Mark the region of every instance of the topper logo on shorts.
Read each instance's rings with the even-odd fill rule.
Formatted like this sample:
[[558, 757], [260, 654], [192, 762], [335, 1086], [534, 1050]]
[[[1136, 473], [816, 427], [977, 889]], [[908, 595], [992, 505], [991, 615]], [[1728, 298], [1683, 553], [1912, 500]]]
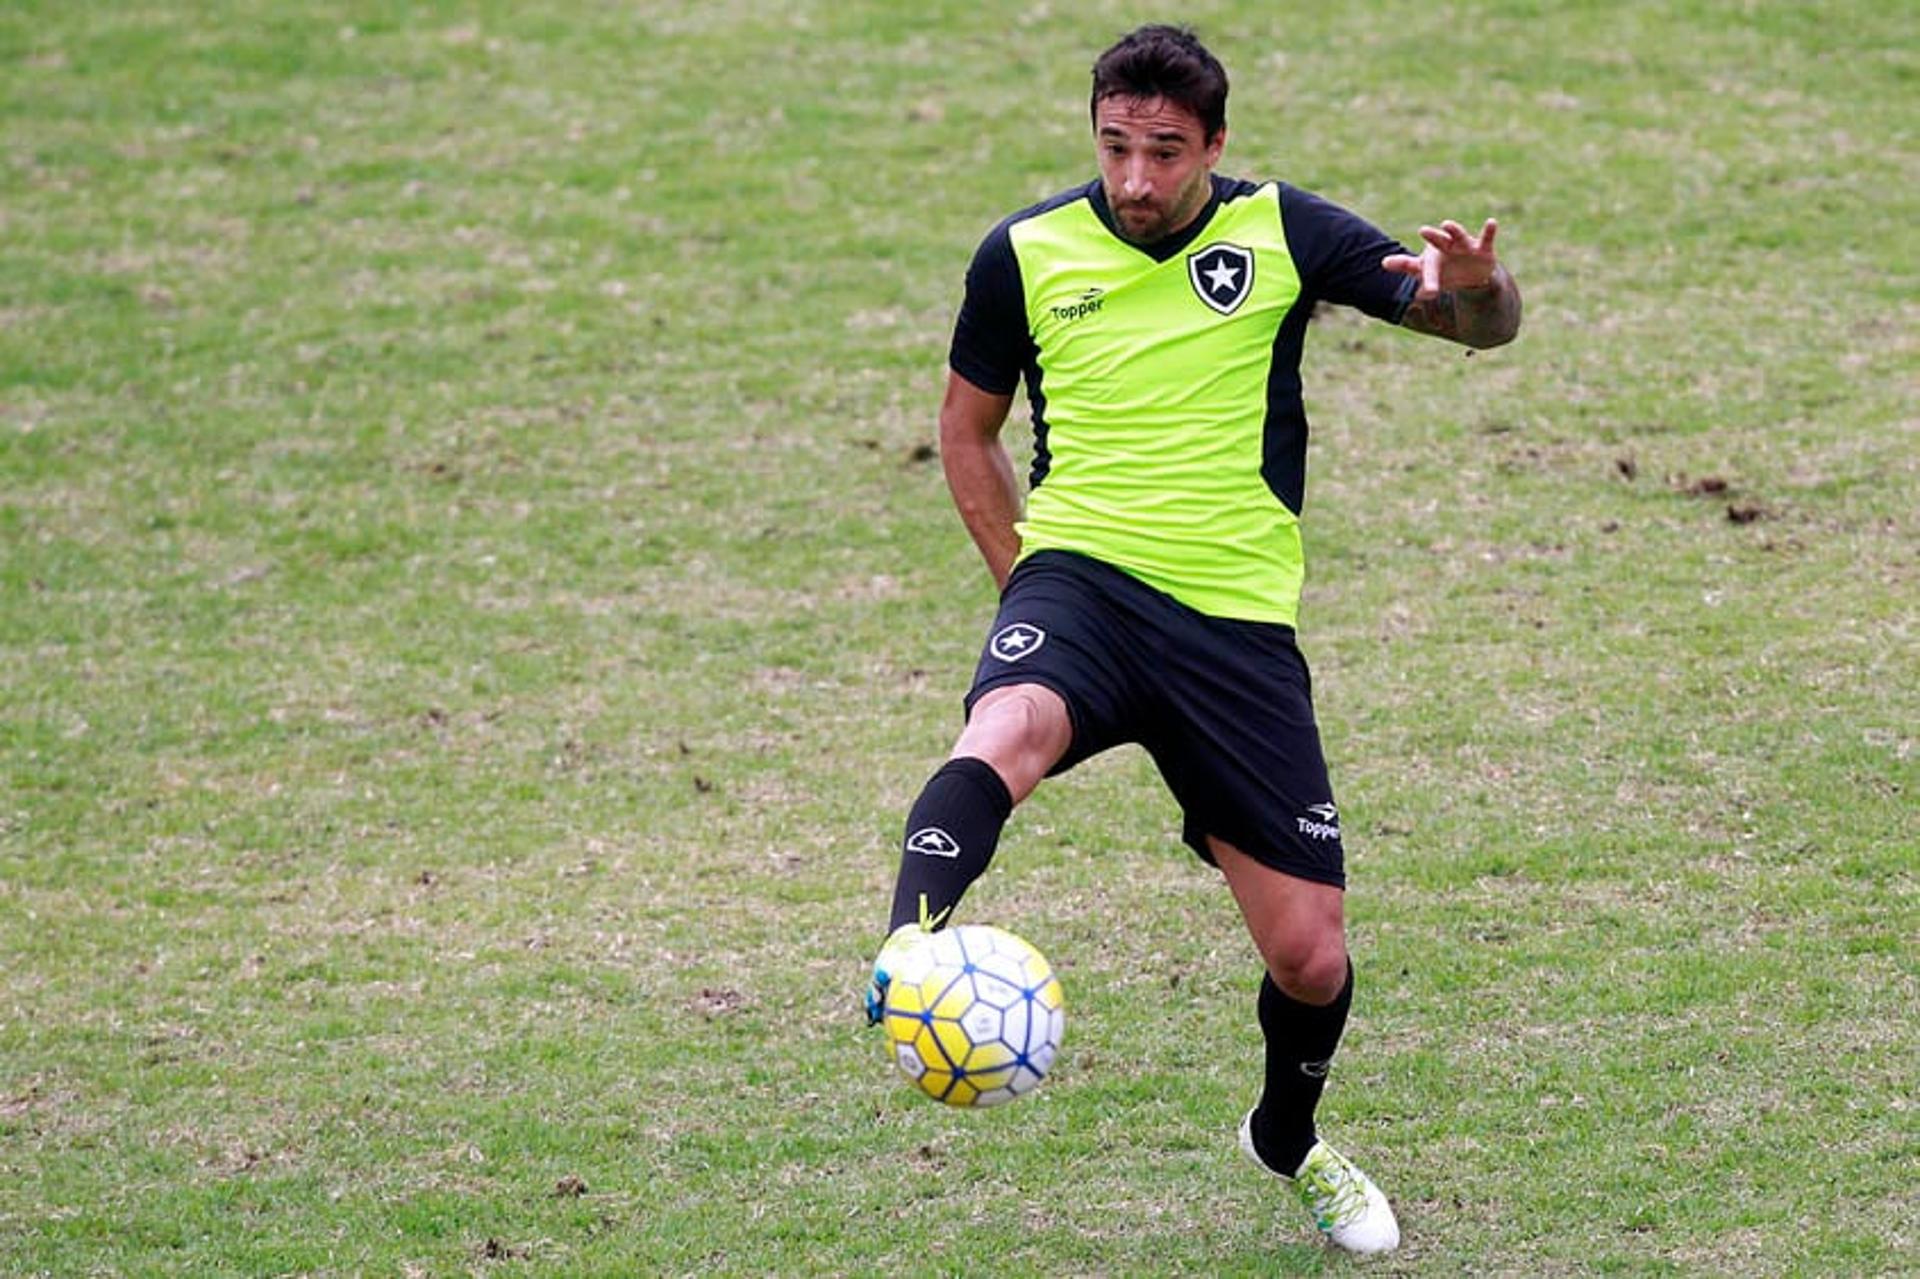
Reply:
[[1313, 816], [1301, 816], [1296, 819], [1299, 831], [1312, 838], [1338, 840], [1341, 836], [1337, 807], [1331, 802], [1308, 805], [1307, 812]]
[[1022, 622], [1016, 622], [997, 632], [990, 641], [989, 650], [995, 658], [1008, 662], [1016, 661], [1039, 649], [1045, 643], [1046, 633], [1036, 626]]
[[906, 849], [923, 855], [947, 858], [956, 858], [961, 850], [957, 842], [943, 829], [936, 827], [927, 827], [916, 831], [906, 839]]

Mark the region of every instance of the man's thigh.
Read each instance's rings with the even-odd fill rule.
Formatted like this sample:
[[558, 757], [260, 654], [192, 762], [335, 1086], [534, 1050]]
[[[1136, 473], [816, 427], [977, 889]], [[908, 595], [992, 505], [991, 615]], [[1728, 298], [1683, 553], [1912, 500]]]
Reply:
[[1135, 662], [1128, 651], [1134, 640], [1111, 593], [1118, 571], [1065, 552], [1039, 552], [1015, 568], [986, 637], [965, 704], [970, 720], [983, 700], [1004, 689], [1027, 685], [1050, 690], [1064, 703], [1071, 723], [1071, 741], [1051, 771], [1063, 772], [1092, 755], [1137, 736], [1139, 693]]

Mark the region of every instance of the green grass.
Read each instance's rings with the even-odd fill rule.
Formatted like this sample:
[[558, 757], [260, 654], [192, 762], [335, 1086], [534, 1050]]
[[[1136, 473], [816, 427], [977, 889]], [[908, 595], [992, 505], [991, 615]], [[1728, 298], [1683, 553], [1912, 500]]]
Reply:
[[[926, 449], [964, 262], [994, 218], [1090, 174], [1083, 96], [1090, 57], [1141, 15], [1124, 5], [17, 3], [0, 13], [0, 1274], [1343, 1273], [1230, 1147], [1258, 1067], [1251, 956], [1225, 892], [1178, 844], [1176, 813], [1137, 752], [1102, 758], [1035, 796], [966, 909], [1031, 937], [1063, 971], [1071, 1022], [1058, 1076], [1018, 1106], [967, 1116], [916, 1101], [850, 1012], [882, 923], [903, 810], [945, 748], [992, 598]], [[1920, 219], [1914, 106], [1920, 25], [1902, 5], [1513, 3], [1187, 6], [1235, 77], [1226, 170], [1317, 188], [1407, 238], [1423, 220], [1495, 214], [1529, 309], [1520, 343], [1480, 357], [1334, 315], [1309, 339], [1311, 570], [1303, 632], [1349, 833], [1360, 1001], [1323, 1116], [1396, 1198], [1408, 1243], [1383, 1274], [1881, 1274], [1917, 1266], [1920, 859], [1919, 275], [1900, 246]]]

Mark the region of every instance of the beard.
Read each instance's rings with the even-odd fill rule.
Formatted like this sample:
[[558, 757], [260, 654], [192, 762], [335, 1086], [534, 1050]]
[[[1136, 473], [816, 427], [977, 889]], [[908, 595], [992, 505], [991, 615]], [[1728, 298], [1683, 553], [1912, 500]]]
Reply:
[[1124, 205], [1112, 205], [1116, 222], [1124, 238], [1136, 243], [1149, 244], [1165, 238], [1174, 228], [1172, 215], [1170, 211], [1152, 202], [1143, 201]]
[[1162, 240], [1184, 228], [1202, 208], [1211, 189], [1209, 174], [1204, 171], [1167, 201], [1143, 200], [1122, 202], [1110, 188], [1106, 192], [1109, 207], [1122, 237], [1132, 243], [1146, 245]]

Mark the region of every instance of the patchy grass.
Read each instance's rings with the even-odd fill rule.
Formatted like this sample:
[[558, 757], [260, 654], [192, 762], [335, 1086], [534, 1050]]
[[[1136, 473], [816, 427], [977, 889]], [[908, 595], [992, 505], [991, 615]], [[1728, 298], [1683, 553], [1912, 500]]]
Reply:
[[[964, 260], [996, 216], [1086, 176], [1085, 67], [1135, 16], [1117, 6], [311, 4], [12, 6], [0, 26], [0, 1271], [25, 1274], [1015, 1272], [1315, 1273], [1346, 1270], [1231, 1152], [1231, 1128], [1257, 1085], [1252, 966], [1225, 894], [1178, 844], [1175, 812], [1136, 752], [1095, 760], [1024, 807], [968, 910], [1035, 939], [1064, 973], [1072, 1019], [1059, 1077], [1019, 1106], [963, 1117], [915, 1101], [849, 1011], [884, 911], [900, 814], [944, 747], [991, 601], [927, 445]], [[1896, 6], [1698, 4], [1190, 7], [1235, 76], [1228, 172], [1289, 177], [1410, 236], [1421, 220], [1494, 214], [1529, 301], [1522, 341], [1479, 357], [1329, 314], [1310, 341], [1309, 652], [1351, 839], [1360, 1000], [1326, 1118], [1397, 1199], [1407, 1236], [1394, 1273], [1896, 1273], [1915, 1265], [1916, 730], [1920, 722], [1914, 268], [1890, 247], [1916, 220], [1913, 21]]]

